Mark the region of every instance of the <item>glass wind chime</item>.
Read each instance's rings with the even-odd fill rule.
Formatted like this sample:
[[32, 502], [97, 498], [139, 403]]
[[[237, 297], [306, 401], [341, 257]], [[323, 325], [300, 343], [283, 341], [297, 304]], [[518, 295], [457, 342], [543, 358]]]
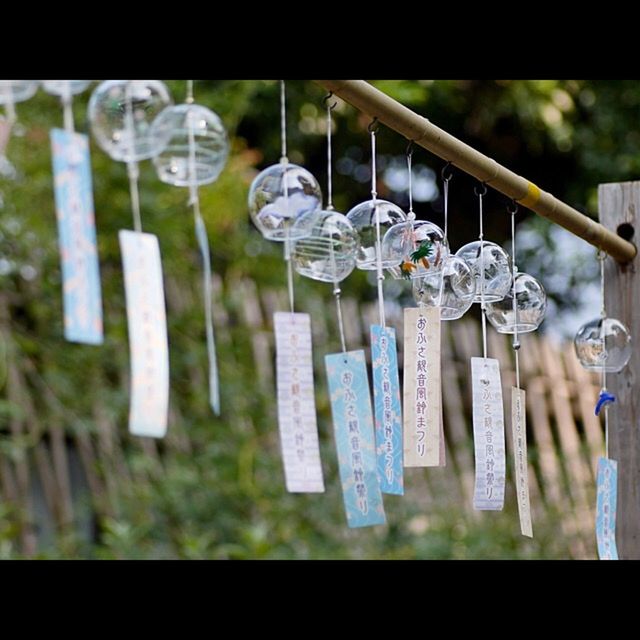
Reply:
[[475, 482], [473, 505], [476, 510], [503, 510], [506, 469], [503, 402], [499, 360], [487, 356], [487, 341], [486, 308], [487, 302], [500, 300], [509, 292], [512, 278], [508, 255], [496, 244], [484, 241], [483, 226], [483, 198], [487, 191], [486, 184], [481, 184], [475, 191], [479, 205], [479, 240], [463, 246], [455, 255], [468, 261], [476, 278], [476, 301], [481, 305], [483, 357], [471, 357], [473, 430], [474, 434]]
[[520, 386], [519, 351], [521, 346], [519, 335], [537, 330], [543, 319], [546, 311], [546, 293], [541, 283], [534, 277], [518, 271], [516, 263], [516, 245], [515, 216], [519, 207], [514, 201], [508, 208], [511, 218], [512, 272], [512, 283], [511, 290], [502, 300], [486, 303], [486, 316], [499, 333], [514, 335], [512, 345], [514, 352], [516, 385], [512, 387], [511, 400], [512, 414], [511, 419], [517, 500], [521, 532], [524, 536], [533, 537], [529, 495], [526, 425], [526, 393]]
[[601, 309], [600, 316], [584, 324], [578, 331], [574, 340], [576, 354], [582, 366], [589, 371], [599, 371], [601, 375], [601, 389], [595, 409], [595, 416], [604, 411], [605, 435], [605, 457], [598, 458], [597, 475], [596, 537], [599, 558], [603, 560], [618, 560], [616, 541], [617, 461], [609, 459], [609, 428], [608, 413], [609, 405], [617, 400], [606, 388], [607, 373], [620, 373], [628, 363], [632, 353], [631, 336], [626, 326], [617, 319], [608, 317], [606, 311], [604, 265], [607, 254], [599, 250], [601, 295]]
[[322, 207], [322, 195], [320, 187], [314, 176], [304, 168], [289, 162], [287, 156], [285, 82], [280, 80], [281, 154], [280, 162], [265, 169], [256, 176], [250, 188], [248, 202], [251, 219], [266, 239], [283, 243], [286, 266], [290, 312], [275, 312], [274, 319], [276, 350], [278, 421], [286, 487], [289, 492], [316, 493], [325, 491], [320, 456], [314, 390], [311, 325], [309, 313], [295, 313], [292, 253], [293, 242], [311, 234], [313, 230], [303, 219]]
[[406, 214], [396, 205], [377, 196], [376, 143], [377, 126], [375, 118], [369, 127], [371, 146], [371, 199], [355, 206], [348, 212], [347, 217], [358, 233], [359, 249], [356, 264], [357, 268], [367, 271], [375, 270], [377, 283], [379, 324], [373, 324], [370, 329], [372, 373], [374, 397], [375, 437], [378, 477], [382, 493], [404, 495], [402, 433], [402, 415], [395, 329], [386, 325], [383, 285], [385, 269], [398, 267], [403, 260], [407, 247], [405, 228]]
[[344, 505], [349, 528], [385, 524], [385, 515], [377, 472], [373, 419], [364, 350], [347, 351], [340, 300], [340, 284], [355, 268], [360, 245], [356, 229], [348, 218], [334, 210], [332, 199], [331, 112], [335, 104], [330, 105], [330, 93], [325, 99], [327, 114], [327, 168], [328, 200], [326, 209], [306, 214], [295, 225], [308, 231], [306, 236], [295, 242], [292, 254], [293, 265], [298, 273], [319, 281], [332, 283], [336, 304], [342, 352], [325, 355], [325, 360]]
[[[421, 295], [415, 296], [418, 307], [404, 308], [404, 344], [403, 437], [404, 467], [428, 467], [443, 466], [445, 462], [441, 388], [440, 334], [441, 308], [438, 297], [429, 298]], [[406, 152], [409, 183], [409, 210], [406, 222], [396, 235], [398, 246], [402, 245], [402, 259], [399, 266], [390, 269], [391, 274], [411, 281], [414, 293], [431, 287], [434, 283], [441, 284], [445, 265], [449, 257], [449, 248], [445, 233], [441, 228], [427, 220], [417, 220], [413, 209], [412, 142]]]
[[51, 140], [55, 199], [62, 278], [65, 339], [74, 342], [97, 345], [103, 343], [103, 324], [100, 273], [97, 246], [89, 145], [89, 136], [75, 131], [73, 111], [73, 96], [85, 91], [91, 82], [87, 80], [43, 80], [43, 87], [46, 92], [60, 98], [62, 104], [64, 128], [53, 128], [50, 133]]
[[166, 434], [168, 415], [169, 383], [169, 354], [161, 259], [157, 236], [142, 231], [138, 185], [139, 161], [156, 157], [166, 145], [167, 140], [151, 134], [151, 125], [156, 116], [172, 102], [168, 89], [162, 82], [155, 80], [109, 80], [100, 84], [91, 95], [88, 111], [92, 132], [99, 146], [114, 160], [126, 163], [130, 185], [134, 230], [120, 230], [119, 237], [123, 263], [131, 364], [131, 393], [129, 419], [129, 430], [134, 435], [159, 438]]
[[215, 415], [220, 416], [220, 392], [213, 320], [213, 299], [210, 250], [207, 229], [200, 210], [199, 187], [216, 181], [227, 162], [229, 146], [226, 130], [219, 116], [209, 109], [194, 102], [193, 91], [193, 80], [188, 80], [186, 101], [182, 104], [168, 106], [158, 114], [151, 126], [150, 137], [162, 142], [164, 149], [152, 158], [157, 175], [162, 182], [175, 186], [189, 189], [189, 203], [193, 208], [195, 233], [203, 264], [203, 285], [207, 350], [209, 370], [209, 403]]

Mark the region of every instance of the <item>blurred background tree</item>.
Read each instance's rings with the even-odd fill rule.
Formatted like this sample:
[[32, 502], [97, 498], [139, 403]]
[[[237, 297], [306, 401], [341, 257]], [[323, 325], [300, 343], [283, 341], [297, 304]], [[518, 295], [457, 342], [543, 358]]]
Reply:
[[[348, 531], [344, 521], [321, 365], [316, 371], [323, 460], [328, 487], [326, 496], [292, 496], [285, 493], [279, 456], [274, 391], [254, 367], [252, 338], [243, 319], [253, 289], [234, 290], [234, 283], [251, 280], [259, 289], [284, 287], [281, 245], [265, 241], [249, 222], [245, 196], [255, 173], [280, 158], [278, 81], [195, 81], [196, 101], [215, 110], [227, 125], [233, 152], [218, 182], [201, 190], [203, 216], [207, 222], [223, 308], [229, 322], [219, 339], [223, 416], [217, 420], [207, 407], [206, 352], [199, 281], [200, 265], [186, 191], [160, 184], [150, 163], [142, 163], [140, 184], [143, 228], [159, 237], [166, 283], [171, 363], [171, 430], [189, 437], [172, 451], [164, 442], [140, 444], [126, 435], [129, 396], [127, 334], [117, 230], [132, 227], [126, 170], [92, 145], [92, 162], [105, 321], [105, 345], [94, 348], [63, 341], [61, 288], [48, 131], [63, 120], [58, 100], [41, 92], [17, 109], [25, 135], [12, 137], [6, 152], [18, 170], [16, 180], [0, 180], [0, 306], [2, 310], [0, 347], [0, 478], [4, 479], [0, 523], [0, 554], [7, 558], [37, 554], [42, 557], [331, 558], [563, 557], [567, 550], [551, 530], [539, 530], [532, 542], [519, 537], [513, 509], [479, 521], [468, 518], [469, 504], [428, 513], [414, 501], [388, 500], [389, 526], [371, 531]], [[640, 171], [640, 133], [637, 127], [640, 87], [636, 81], [452, 81], [404, 80], [373, 82], [379, 88], [458, 137], [577, 208], [595, 217], [598, 183], [634, 179]], [[519, 209], [519, 268], [541, 278], [550, 296], [551, 308], [545, 327], [560, 338], [572, 335], [583, 319], [597, 310], [595, 250], [526, 210]], [[339, 100], [334, 115], [334, 202], [342, 213], [370, 196], [368, 119]], [[305, 166], [326, 186], [326, 124], [322, 90], [310, 81], [287, 81], [289, 159]], [[52, 424], [63, 430], [71, 471], [74, 523], [47, 508], [42, 476], [24, 470], [38, 464], [39, 446], [53, 451]], [[382, 127], [378, 136], [379, 195], [407, 207], [406, 140]], [[474, 179], [456, 170], [450, 192], [450, 244], [454, 250], [478, 236]], [[418, 216], [443, 224], [439, 173], [444, 163], [421, 149], [414, 150], [414, 207]], [[509, 227], [505, 197], [490, 190], [486, 200], [485, 238], [506, 243]], [[114, 456], [95, 460], [95, 483], [81, 470], [90, 449], [78, 445], [88, 433], [106, 450], [121, 447], [128, 472]], [[343, 286], [346, 295], [372, 301], [376, 293], [366, 273], [356, 271]], [[296, 286], [301, 311], [311, 292], [325, 296], [324, 314], [333, 315], [329, 288], [298, 278]], [[388, 299], [411, 304], [408, 288], [387, 280]], [[77, 129], [86, 132], [86, 92], [74, 101]], [[322, 355], [339, 347], [336, 334], [314, 346], [318, 366]], [[185, 97], [185, 81], [167, 81], [176, 103]], [[9, 499], [13, 484], [35, 504]], [[29, 542], [29, 531], [37, 533], [38, 543]]]

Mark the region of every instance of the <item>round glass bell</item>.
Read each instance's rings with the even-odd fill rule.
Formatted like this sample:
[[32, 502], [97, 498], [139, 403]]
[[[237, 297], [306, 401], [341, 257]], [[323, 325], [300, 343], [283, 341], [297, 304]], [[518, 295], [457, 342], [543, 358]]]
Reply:
[[[211, 183], [217, 179], [226, 163], [229, 151], [229, 145], [226, 130], [219, 116], [207, 108], [196, 104], [182, 104], [166, 107], [152, 122], [150, 136], [166, 142], [162, 151], [152, 159], [159, 179], [164, 182], [175, 186], [186, 187]], [[193, 156], [190, 146], [192, 140], [193, 146]], [[192, 158], [194, 162], [193, 171], [191, 167]]]
[[173, 101], [165, 84], [157, 80], [108, 80], [100, 84], [93, 92], [89, 101], [88, 114], [92, 132], [99, 146], [114, 160], [126, 162], [139, 161], [153, 157], [162, 151], [168, 140], [155, 136], [151, 136], [151, 125], [156, 116]]
[[322, 194], [320, 186], [314, 176], [301, 166], [289, 163], [280, 163], [266, 168], [256, 176], [250, 187], [248, 201], [251, 218], [264, 237], [272, 241], [298, 240], [308, 232], [305, 224], [299, 225], [294, 224], [302, 217], [322, 207]]
[[444, 266], [439, 274], [431, 274], [421, 278], [412, 279], [414, 301], [419, 305], [430, 306], [439, 306], [441, 311], [441, 320], [457, 320], [466, 313], [473, 303], [476, 290], [476, 280], [470, 266], [462, 259], [454, 255], [450, 255], [444, 261]]
[[632, 350], [631, 336], [625, 325], [617, 319], [599, 317], [584, 324], [578, 331], [574, 339], [574, 345], [577, 356], [581, 364], [585, 369], [595, 371], [604, 371], [613, 373], [620, 372], [627, 364], [631, 356]]
[[387, 269], [394, 279], [414, 279], [441, 273], [445, 261], [449, 254], [448, 242], [441, 228], [427, 220], [416, 220], [403, 223], [395, 232], [398, 241], [403, 247], [403, 258], [398, 265]]
[[513, 298], [513, 285], [504, 299], [486, 304], [486, 311], [487, 319], [499, 333], [508, 334], [521, 333], [534, 332], [539, 326], [544, 318], [546, 310], [546, 294], [543, 286], [535, 277], [519, 271], [515, 276], [516, 299], [516, 313], [514, 313]]
[[38, 87], [38, 81], [30, 80], [0, 80], [0, 105], [19, 102], [27, 100], [33, 96], [36, 92]]
[[90, 80], [43, 80], [42, 83], [44, 91], [50, 94], [62, 97], [63, 96], [67, 95], [67, 91], [71, 95], [75, 95], [81, 93], [87, 89], [91, 82]]
[[292, 231], [297, 231], [296, 227], [303, 226], [305, 235], [294, 243], [291, 254], [292, 264], [297, 272], [312, 279], [324, 282], [339, 282], [349, 276], [355, 267], [359, 244], [358, 233], [346, 216], [335, 211], [317, 210], [308, 213], [301, 217], [295, 224]]
[[[474, 241], [463, 246], [456, 252], [457, 256], [467, 261], [477, 279], [474, 302], [480, 303], [482, 299], [482, 284], [484, 288], [484, 302], [495, 302], [504, 298], [510, 291], [512, 284], [512, 273], [509, 256], [501, 247], [494, 243], [485, 241]], [[484, 268], [483, 280], [481, 280], [481, 268]]]
[[394, 226], [406, 220], [406, 214], [396, 205], [385, 200], [376, 199], [366, 201], [355, 206], [347, 214], [347, 218], [352, 224], [358, 233], [360, 245], [356, 263], [357, 268], [364, 270], [377, 270], [377, 253], [376, 249], [377, 231], [376, 220], [379, 215], [380, 229], [382, 264], [383, 268], [390, 268], [400, 264], [404, 256], [403, 247], [398, 247], [397, 243], [387, 242], [386, 247], [382, 241], [388, 231]]

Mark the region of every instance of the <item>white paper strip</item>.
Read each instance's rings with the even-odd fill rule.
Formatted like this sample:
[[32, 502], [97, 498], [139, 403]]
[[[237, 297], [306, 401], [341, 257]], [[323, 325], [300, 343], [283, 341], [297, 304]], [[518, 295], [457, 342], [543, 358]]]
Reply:
[[404, 467], [424, 467], [441, 466], [441, 406], [440, 343], [440, 309], [436, 307], [412, 308], [404, 309], [404, 382], [403, 403]]
[[119, 236], [124, 272], [131, 365], [131, 392], [129, 430], [134, 435], [160, 438], [165, 435], [167, 427], [169, 387], [169, 356], [161, 260], [157, 236], [151, 234], [120, 230]]
[[502, 510], [504, 503], [505, 475], [506, 471], [504, 428], [504, 415], [499, 364], [498, 360], [491, 358], [475, 357], [471, 359], [472, 379], [473, 420], [475, 463], [474, 510]]
[[321, 465], [315, 407], [310, 316], [304, 313], [292, 313], [278, 312], [273, 315], [276, 343], [277, 390], [278, 396], [278, 417], [281, 448], [285, 474], [286, 487], [289, 492], [325, 492], [323, 474]]
[[516, 490], [521, 531], [522, 535], [529, 537], [533, 537], [530, 507], [527, 453], [526, 418], [526, 395], [524, 390], [512, 386], [512, 431], [516, 485]]

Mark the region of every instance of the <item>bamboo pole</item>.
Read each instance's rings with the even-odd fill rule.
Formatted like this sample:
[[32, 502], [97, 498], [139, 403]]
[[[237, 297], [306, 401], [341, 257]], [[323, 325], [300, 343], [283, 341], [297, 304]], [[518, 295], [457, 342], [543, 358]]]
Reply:
[[316, 82], [355, 107], [420, 146], [426, 149], [543, 217], [548, 218], [594, 246], [603, 250], [620, 263], [627, 263], [635, 258], [636, 250], [634, 245], [515, 173], [446, 132], [363, 80], [316, 80]]

